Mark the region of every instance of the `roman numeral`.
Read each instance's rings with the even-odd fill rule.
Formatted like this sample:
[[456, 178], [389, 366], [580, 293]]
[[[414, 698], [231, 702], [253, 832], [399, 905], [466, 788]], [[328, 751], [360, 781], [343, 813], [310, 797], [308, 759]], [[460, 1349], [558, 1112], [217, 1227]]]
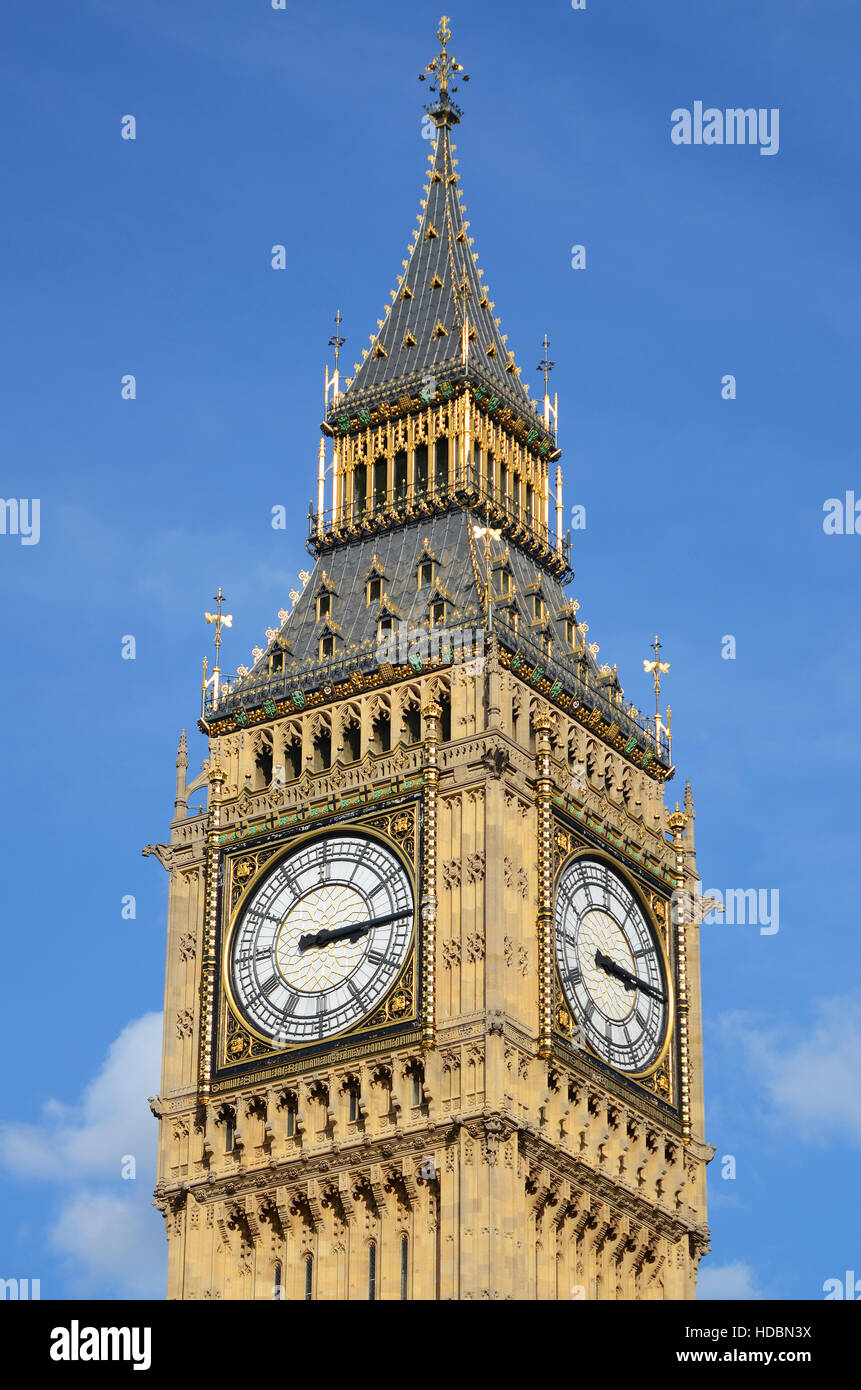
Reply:
[[273, 974], [265, 983], [260, 986], [261, 991], [267, 998], [271, 996], [276, 988], [280, 985], [281, 981], [280, 976]]

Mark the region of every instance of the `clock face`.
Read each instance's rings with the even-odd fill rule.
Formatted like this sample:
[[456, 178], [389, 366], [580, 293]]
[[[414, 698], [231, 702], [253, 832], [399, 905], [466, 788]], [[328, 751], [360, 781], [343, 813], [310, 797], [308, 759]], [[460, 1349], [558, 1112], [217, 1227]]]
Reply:
[[235, 926], [230, 949], [229, 966], [233, 995], [249, 1024], [268, 1039], [283, 1044], [313, 1043], [342, 1032], [368, 1016], [394, 983], [406, 959], [413, 933], [414, 895], [409, 874], [394, 853], [375, 840], [357, 834], [335, 833], [306, 842], [287, 855], [256, 885]]
[[619, 874], [601, 860], [586, 857], [575, 860], [562, 874], [556, 900], [556, 945], [558, 969], [567, 1004], [591, 1048], [603, 1060], [622, 1072], [642, 1073], [657, 1063], [664, 1047], [669, 1015], [668, 985], [662, 955], [643, 910]]

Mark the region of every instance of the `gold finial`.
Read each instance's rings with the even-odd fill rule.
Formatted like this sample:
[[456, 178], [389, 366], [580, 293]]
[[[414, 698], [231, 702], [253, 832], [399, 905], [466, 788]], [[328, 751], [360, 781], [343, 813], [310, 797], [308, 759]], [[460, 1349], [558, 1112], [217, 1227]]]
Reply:
[[[423, 73], [419, 74], [419, 80], [426, 80], [425, 73], [431, 73], [434, 79], [429, 90], [438, 94], [438, 101], [434, 107], [427, 107], [432, 115], [443, 117], [444, 112], [447, 118], [440, 120], [437, 124], [450, 124], [454, 120], [459, 119], [459, 113], [449, 100], [449, 81], [456, 73], [463, 73], [463, 82], [470, 79], [461, 66], [446, 50], [451, 37], [448, 17], [444, 15], [441, 19], [437, 35], [441, 45], [441, 51], [426, 67]], [[453, 85], [450, 90], [454, 92], [458, 88]]]
[[484, 539], [484, 552], [485, 578], [483, 596], [484, 613], [486, 630], [490, 632], [492, 628], [492, 599], [491, 542], [500, 540], [502, 531], [488, 526], [481, 527], [474, 523], [471, 533], [476, 540]]

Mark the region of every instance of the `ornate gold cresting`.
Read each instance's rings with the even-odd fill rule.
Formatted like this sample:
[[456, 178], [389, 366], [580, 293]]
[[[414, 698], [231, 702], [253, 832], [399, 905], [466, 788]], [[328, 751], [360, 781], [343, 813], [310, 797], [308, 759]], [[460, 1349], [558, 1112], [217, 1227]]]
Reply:
[[[682, 918], [677, 927], [678, 957], [677, 1006], [679, 1023], [680, 1081], [683, 1141], [689, 1142], [691, 1135], [690, 1086], [690, 1063], [688, 1029], [689, 1005], [687, 983], [686, 952], [686, 914], [682, 914]], [[672, 833], [675, 858], [675, 891], [684, 890], [686, 881], [685, 862], [685, 831], [688, 817], [677, 808], [668, 816], [668, 825]]]
[[207, 832], [207, 856], [205, 886], [205, 923], [201, 967], [201, 999], [199, 1071], [199, 1098], [205, 1102], [211, 1093], [217, 960], [216, 948], [218, 892], [218, 846], [221, 817], [221, 801], [226, 775], [218, 761], [217, 752], [214, 752], [208, 775], [211, 790]]
[[425, 851], [423, 871], [423, 887], [421, 908], [422, 928], [423, 1029], [422, 1046], [428, 1050], [436, 1046], [435, 988], [436, 926], [437, 899], [436, 894], [437, 816], [439, 722], [442, 715], [441, 705], [432, 699], [421, 711], [426, 722], [424, 784]]
[[532, 720], [537, 736], [536, 759], [536, 801], [538, 824], [538, 901], [537, 924], [538, 950], [539, 1056], [549, 1058], [552, 1054], [553, 1002], [553, 935], [554, 923], [552, 890], [553, 868], [552, 812], [553, 781], [550, 773], [551, 735], [556, 723], [548, 711], [539, 710]]

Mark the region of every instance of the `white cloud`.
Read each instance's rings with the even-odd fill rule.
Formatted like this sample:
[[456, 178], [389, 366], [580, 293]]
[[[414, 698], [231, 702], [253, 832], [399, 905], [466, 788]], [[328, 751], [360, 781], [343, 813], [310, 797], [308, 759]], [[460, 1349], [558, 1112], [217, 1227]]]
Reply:
[[762, 1298], [763, 1294], [755, 1287], [755, 1277], [751, 1267], [741, 1261], [736, 1261], [720, 1266], [711, 1266], [707, 1260], [700, 1270], [697, 1283], [696, 1300], [754, 1300]]
[[[47, 1232], [48, 1246], [60, 1257], [69, 1287], [81, 1296], [158, 1298], [164, 1296], [166, 1249], [162, 1217], [151, 1206], [155, 1170], [157, 1127], [146, 1100], [158, 1091], [163, 1016], [150, 1012], [128, 1024], [110, 1046], [102, 1068], [84, 1090], [80, 1104], [73, 1107], [48, 1098], [37, 1124], [11, 1122], [0, 1126], [0, 1162], [15, 1179], [53, 1183], [61, 1189], [59, 1208]], [[123, 1159], [129, 1155], [135, 1159], [135, 1179], [122, 1178]]]
[[768, 1026], [741, 1015], [726, 1015], [721, 1021], [725, 1035], [743, 1050], [751, 1074], [760, 1079], [776, 1119], [793, 1125], [795, 1131], [808, 1141], [825, 1144], [838, 1137], [861, 1147], [861, 1073], [856, 1062], [861, 1053], [861, 991], [815, 1001], [813, 1022], [804, 1026], [797, 1016]]
[[134, 1155], [139, 1167], [154, 1171], [156, 1125], [147, 1103], [147, 1097], [158, 1092], [162, 1028], [162, 1014], [149, 1013], [127, 1025], [110, 1047], [103, 1068], [85, 1088], [80, 1106], [69, 1107], [52, 1098], [45, 1102], [39, 1124], [7, 1123], [0, 1126], [0, 1162], [17, 1177], [63, 1182], [91, 1175], [119, 1178], [123, 1155]]
[[82, 1189], [65, 1203], [49, 1238], [49, 1246], [65, 1260], [70, 1287], [83, 1295], [95, 1283], [106, 1297], [105, 1290], [115, 1290], [115, 1297], [164, 1298], [166, 1282], [166, 1245], [162, 1219], [151, 1205], [150, 1189], [148, 1184], [144, 1193], [133, 1191], [123, 1196]]

